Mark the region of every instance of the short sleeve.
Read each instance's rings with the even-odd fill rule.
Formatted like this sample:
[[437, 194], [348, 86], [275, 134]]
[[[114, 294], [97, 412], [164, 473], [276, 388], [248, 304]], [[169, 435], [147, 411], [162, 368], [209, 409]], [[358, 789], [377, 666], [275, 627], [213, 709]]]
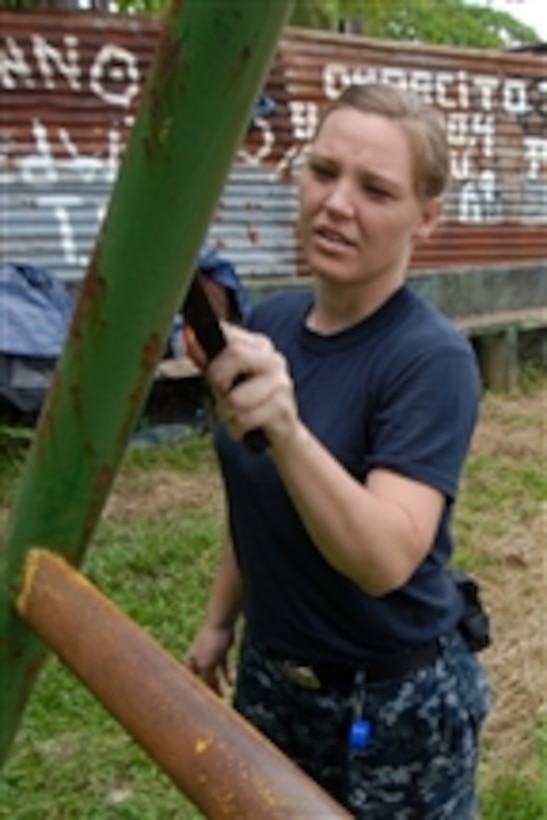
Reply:
[[369, 449], [368, 468], [379, 467], [390, 469], [432, 486], [444, 493], [450, 499], [454, 498], [463, 464], [469, 449], [471, 438], [477, 419], [481, 388], [477, 364], [471, 348], [461, 345], [455, 349], [451, 347], [425, 351], [403, 363], [382, 388], [369, 432]]

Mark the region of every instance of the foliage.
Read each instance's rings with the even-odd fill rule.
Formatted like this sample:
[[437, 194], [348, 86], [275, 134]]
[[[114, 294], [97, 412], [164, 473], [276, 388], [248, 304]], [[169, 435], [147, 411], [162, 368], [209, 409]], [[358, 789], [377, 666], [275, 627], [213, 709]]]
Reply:
[[[343, 28], [358, 31], [367, 36], [398, 41], [410, 41], [482, 48], [501, 48], [538, 42], [540, 38], [532, 28], [521, 23], [510, 14], [461, 0], [355, 0], [295, 0], [289, 23], [294, 26], [336, 31]], [[145, 13], [162, 13], [168, 8], [168, 0], [87, 0], [92, 8], [103, 11], [110, 9], [122, 12]], [[0, 5], [10, 8], [78, 7], [78, 0], [0, 0]]]
[[296, 0], [290, 19], [290, 24], [294, 26], [318, 29], [332, 29], [336, 24], [336, 17], [329, 3], [325, 0]]
[[474, 6], [462, 0], [414, 0], [410, 3], [406, 0], [325, 0], [324, 6], [328, 8], [331, 27], [336, 27], [340, 19], [348, 19], [358, 22], [363, 33], [369, 36], [399, 41], [401, 40], [472, 47], [491, 48], [505, 47], [509, 44], [536, 42], [539, 38], [531, 28], [522, 24], [509, 14], [488, 8]]

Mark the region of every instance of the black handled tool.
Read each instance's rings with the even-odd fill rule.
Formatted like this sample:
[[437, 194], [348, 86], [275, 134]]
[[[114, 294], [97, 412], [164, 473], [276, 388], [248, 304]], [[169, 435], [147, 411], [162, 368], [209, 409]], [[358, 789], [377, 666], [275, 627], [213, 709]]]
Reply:
[[[196, 273], [192, 280], [190, 287], [187, 293], [182, 311], [184, 319], [191, 327], [199, 343], [210, 361], [214, 358], [226, 347], [226, 340], [219, 322], [201, 282], [200, 274]], [[245, 444], [255, 452], [263, 452], [267, 447], [269, 443], [266, 436], [262, 430], [256, 429], [247, 432], [244, 437]], [[241, 374], [234, 382], [234, 386], [245, 379], [245, 375]]]

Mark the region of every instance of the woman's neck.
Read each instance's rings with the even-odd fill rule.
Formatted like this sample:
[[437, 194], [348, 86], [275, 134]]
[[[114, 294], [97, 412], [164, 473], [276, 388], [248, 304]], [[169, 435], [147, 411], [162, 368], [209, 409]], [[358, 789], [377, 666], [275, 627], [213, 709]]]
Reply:
[[338, 283], [331, 285], [323, 280], [315, 279], [313, 287], [314, 301], [312, 308], [307, 318], [306, 324], [309, 329], [323, 335], [331, 335], [357, 324], [377, 311], [402, 285], [403, 281], [399, 280], [392, 282], [390, 288], [363, 288], [362, 284], [358, 287], [347, 286], [343, 287]]

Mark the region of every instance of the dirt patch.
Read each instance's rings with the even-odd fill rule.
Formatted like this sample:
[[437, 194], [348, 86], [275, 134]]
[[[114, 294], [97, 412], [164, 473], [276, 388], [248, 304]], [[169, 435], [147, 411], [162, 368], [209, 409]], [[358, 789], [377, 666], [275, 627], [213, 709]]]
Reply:
[[220, 513], [222, 509], [221, 481], [218, 474], [205, 472], [199, 476], [166, 470], [158, 470], [151, 472], [118, 476], [105, 508], [104, 517], [113, 521], [122, 523], [130, 519], [141, 518], [151, 518], [171, 512], [193, 508], [206, 508], [209, 512]]
[[534, 728], [540, 715], [545, 714], [547, 709], [547, 612], [544, 601], [546, 592], [545, 552], [546, 548], [547, 508], [527, 530], [517, 528], [496, 545], [501, 565], [480, 571], [484, 599], [491, 616], [494, 644], [482, 656], [494, 690], [494, 706], [485, 726], [484, 744], [490, 777], [519, 765], [531, 754], [534, 741]]
[[[534, 728], [539, 717], [547, 712], [547, 609], [544, 604], [547, 586], [547, 498], [531, 517], [522, 512], [523, 499], [515, 498], [512, 521], [508, 521], [502, 537], [496, 539], [480, 538], [480, 551], [493, 559], [491, 565], [478, 571], [484, 599], [491, 616], [494, 640], [492, 646], [481, 657], [490, 677], [494, 692], [494, 705], [485, 727], [484, 746], [489, 778], [518, 766], [530, 755], [534, 741]], [[473, 444], [473, 453], [479, 456], [494, 456], [505, 464], [522, 467], [544, 462], [547, 473], [547, 390], [530, 396], [502, 397], [489, 396], [483, 406], [482, 416]]]
[[480, 421], [473, 441], [473, 452], [482, 455], [494, 455], [511, 459], [524, 460], [530, 459], [534, 461], [540, 458], [547, 460], [547, 391], [540, 391], [531, 395], [499, 396], [489, 395], [483, 404]]

